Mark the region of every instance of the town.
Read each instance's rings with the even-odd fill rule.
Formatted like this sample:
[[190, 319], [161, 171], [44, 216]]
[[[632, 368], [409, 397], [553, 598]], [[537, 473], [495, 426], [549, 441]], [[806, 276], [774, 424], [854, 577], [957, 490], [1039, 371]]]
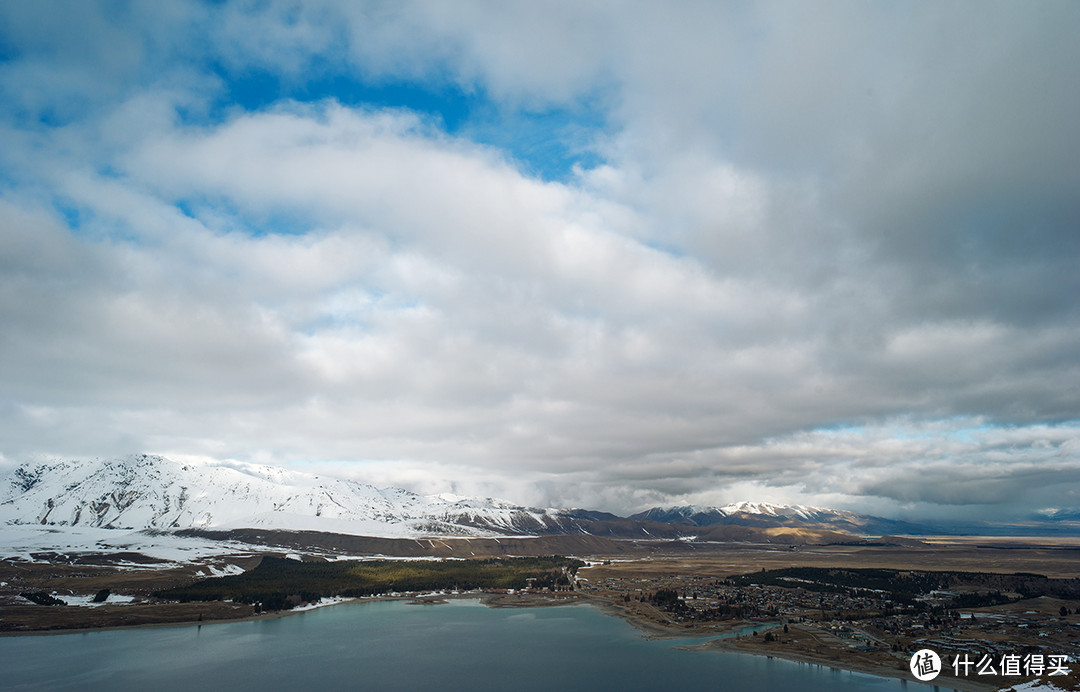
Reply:
[[[1077, 597], [1078, 580], [1048, 579], [1039, 575], [1001, 575], [873, 570], [802, 569], [796, 577], [779, 570], [724, 577], [676, 573], [642, 576], [627, 565], [605, 563], [580, 570], [577, 581], [579, 592], [610, 604], [640, 626], [697, 634], [743, 632], [729, 639], [715, 639], [709, 646], [745, 650], [797, 660], [835, 662], [839, 667], [883, 674], [905, 674], [913, 652], [929, 648], [941, 654], [946, 673], [998, 687], [1019, 682], [1011, 664], [1028, 655], [1043, 663], [1040, 669], [1014, 670], [1016, 674], [1075, 675], [1064, 662], [1080, 660], [1080, 602]], [[959, 586], [920, 593], [846, 585], [854, 574], [874, 572], [879, 578], [891, 574], [893, 584], [956, 582]], [[1020, 590], [1002, 592], [991, 587], [1004, 585]], [[982, 662], [981, 672], [973, 665]]]

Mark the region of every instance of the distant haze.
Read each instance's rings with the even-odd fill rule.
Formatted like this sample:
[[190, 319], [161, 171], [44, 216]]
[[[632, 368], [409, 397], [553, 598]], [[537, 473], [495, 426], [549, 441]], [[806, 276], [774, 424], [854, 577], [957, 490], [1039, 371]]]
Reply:
[[134, 453], [273, 464], [427, 494], [451, 492], [544, 507], [585, 507], [624, 514], [672, 504], [722, 505], [743, 500], [828, 507], [906, 520], [976, 521], [1075, 516], [1080, 500], [1080, 8], [1077, 2], [848, 3], [290, 2], [41, 2], [0, 4], [0, 468], [35, 459], [112, 457]]

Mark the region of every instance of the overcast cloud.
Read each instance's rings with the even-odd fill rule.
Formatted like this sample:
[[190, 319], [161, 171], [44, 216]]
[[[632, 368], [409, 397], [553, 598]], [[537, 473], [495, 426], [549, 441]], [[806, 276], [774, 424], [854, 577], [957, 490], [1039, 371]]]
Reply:
[[1022, 518], [1042, 510], [1080, 507], [1080, 299], [1080, 5], [1073, 3], [677, 3], [326, 2], [2, 3], [0, 21], [0, 463], [146, 452], [291, 465], [419, 491], [494, 495], [522, 503], [630, 512], [658, 504], [760, 500], [822, 505], [908, 518]]

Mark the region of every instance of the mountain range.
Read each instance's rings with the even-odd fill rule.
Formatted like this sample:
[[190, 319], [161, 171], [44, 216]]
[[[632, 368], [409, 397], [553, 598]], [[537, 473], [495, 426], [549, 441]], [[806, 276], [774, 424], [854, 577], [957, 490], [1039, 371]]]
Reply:
[[395, 488], [382, 489], [354, 481], [253, 464], [180, 463], [159, 456], [139, 455], [116, 460], [70, 461], [20, 465], [0, 485], [0, 523], [128, 529], [261, 528], [323, 531], [389, 537], [467, 535], [532, 534], [561, 529], [559, 510], [529, 509], [498, 500], [439, 495], [424, 496]]
[[137, 455], [111, 460], [64, 461], [22, 464], [0, 478], [0, 524], [172, 531], [259, 529], [320, 532], [388, 538], [582, 535], [667, 540], [799, 542], [801, 532], [812, 531], [851, 535], [922, 534], [941, 532], [941, 527], [930, 527], [832, 509], [751, 502], [742, 502], [719, 507], [695, 506], [657, 507], [626, 517], [583, 509], [530, 508], [491, 498], [472, 498], [449, 495], [421, 495], [397, 488], [378, 488], [355, 481], [239, 462], [178, 462], [154, 455]]
[[779, 526], [829, 530], [867, 535], [902, 534], [917, 534], [926, 532], [925, 527], [910, 523], [854, 513], [846, 511], [796, 505], [778, 505], [766, 503], [744, 501], [719, 507], [687, 505], [664, 508], [657, 507], [629, 516], [633, 520], [703, 527], [726, 526], [746, 526], [767, 528]]

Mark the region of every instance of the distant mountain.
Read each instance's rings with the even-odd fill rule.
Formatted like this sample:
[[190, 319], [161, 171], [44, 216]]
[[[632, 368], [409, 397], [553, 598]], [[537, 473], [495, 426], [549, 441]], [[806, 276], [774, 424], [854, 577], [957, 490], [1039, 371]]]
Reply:
[[395, 488], [382, 489], [352, 481], [325, 477], [273, 467], [234, 463], [224, 464], [180, 463], [158, 456], [140, 455], [115, 460], [73, 461], [21, 465], [0, 482], [0, 523], [135, 529], [262, 528], [323, 531], [376, 536], [504, 535], [561, 532], [581, 533], [578, 523], [591, 521], [587, 513], [577, 520], [571, 512], [523, 507], [496, 500], [458, 497], [449, 495], [423, 496]]
[[1080, 523], [1080, 508], [1065, 508], [1063, 509], [1056, 509], [1044, 510], [1036, 514], [1035, 517], [1043, 522], [1058, 523]]
[[380, 489], [366, 484], [267, 466], [238, 463], [180, 463], [159, 456], [139, 455], [120, 459], [24, 464], [0, 480], [0, 524], [138, 529], [224, 531], [247, 529], [322, 532], [371, 537], [504, 536], [584, 536], [662, 541], [732, 541], [787, 544], [844, 540], [841, 531], [866, 525], [855, 515], [816, 509], [745, 503], [719, 508], [685, 507], [653, 510], [628, 518], [593, 510], [528, 508], [497, 500], [442, 495], [424, 496], [395, 488]]
[[573, 536], [654, 541], [803, 544], [857, 541], [853, 536], [926, 535], [936, 533], [1078, 533], [1075, 511], [1061, 511], [1024, 525], [952, 527], [914, 524], [826, 508], [743, 502], [718, 507], [696, 506], [656, 507], [626, 518], [594, 510], [533, 508], [493, 499], [438, 495], [424, 496], [396, 488], [378, 488], [362, 483], [267, 466], [239, 463], [180, 463], [159, 456], [139, 455], [119, 459], [25, 464], [0, 477], [0, 524], [131, 529], [227, 531], [245, 529], [331, 533], [382, 538], [540, 536]]
[[796, 505], [777, 505], [766, 503], [740, 502], [719, 507], [688, 505], [669, 507], [656, 507], [630, 516], [630, 520], [659, 522], [700, 527], [733, 526], [806, 528], [850, 533], [875, 535], [896, 534], [927, 534], [927, 527], [910, 523], [838, 510]]

